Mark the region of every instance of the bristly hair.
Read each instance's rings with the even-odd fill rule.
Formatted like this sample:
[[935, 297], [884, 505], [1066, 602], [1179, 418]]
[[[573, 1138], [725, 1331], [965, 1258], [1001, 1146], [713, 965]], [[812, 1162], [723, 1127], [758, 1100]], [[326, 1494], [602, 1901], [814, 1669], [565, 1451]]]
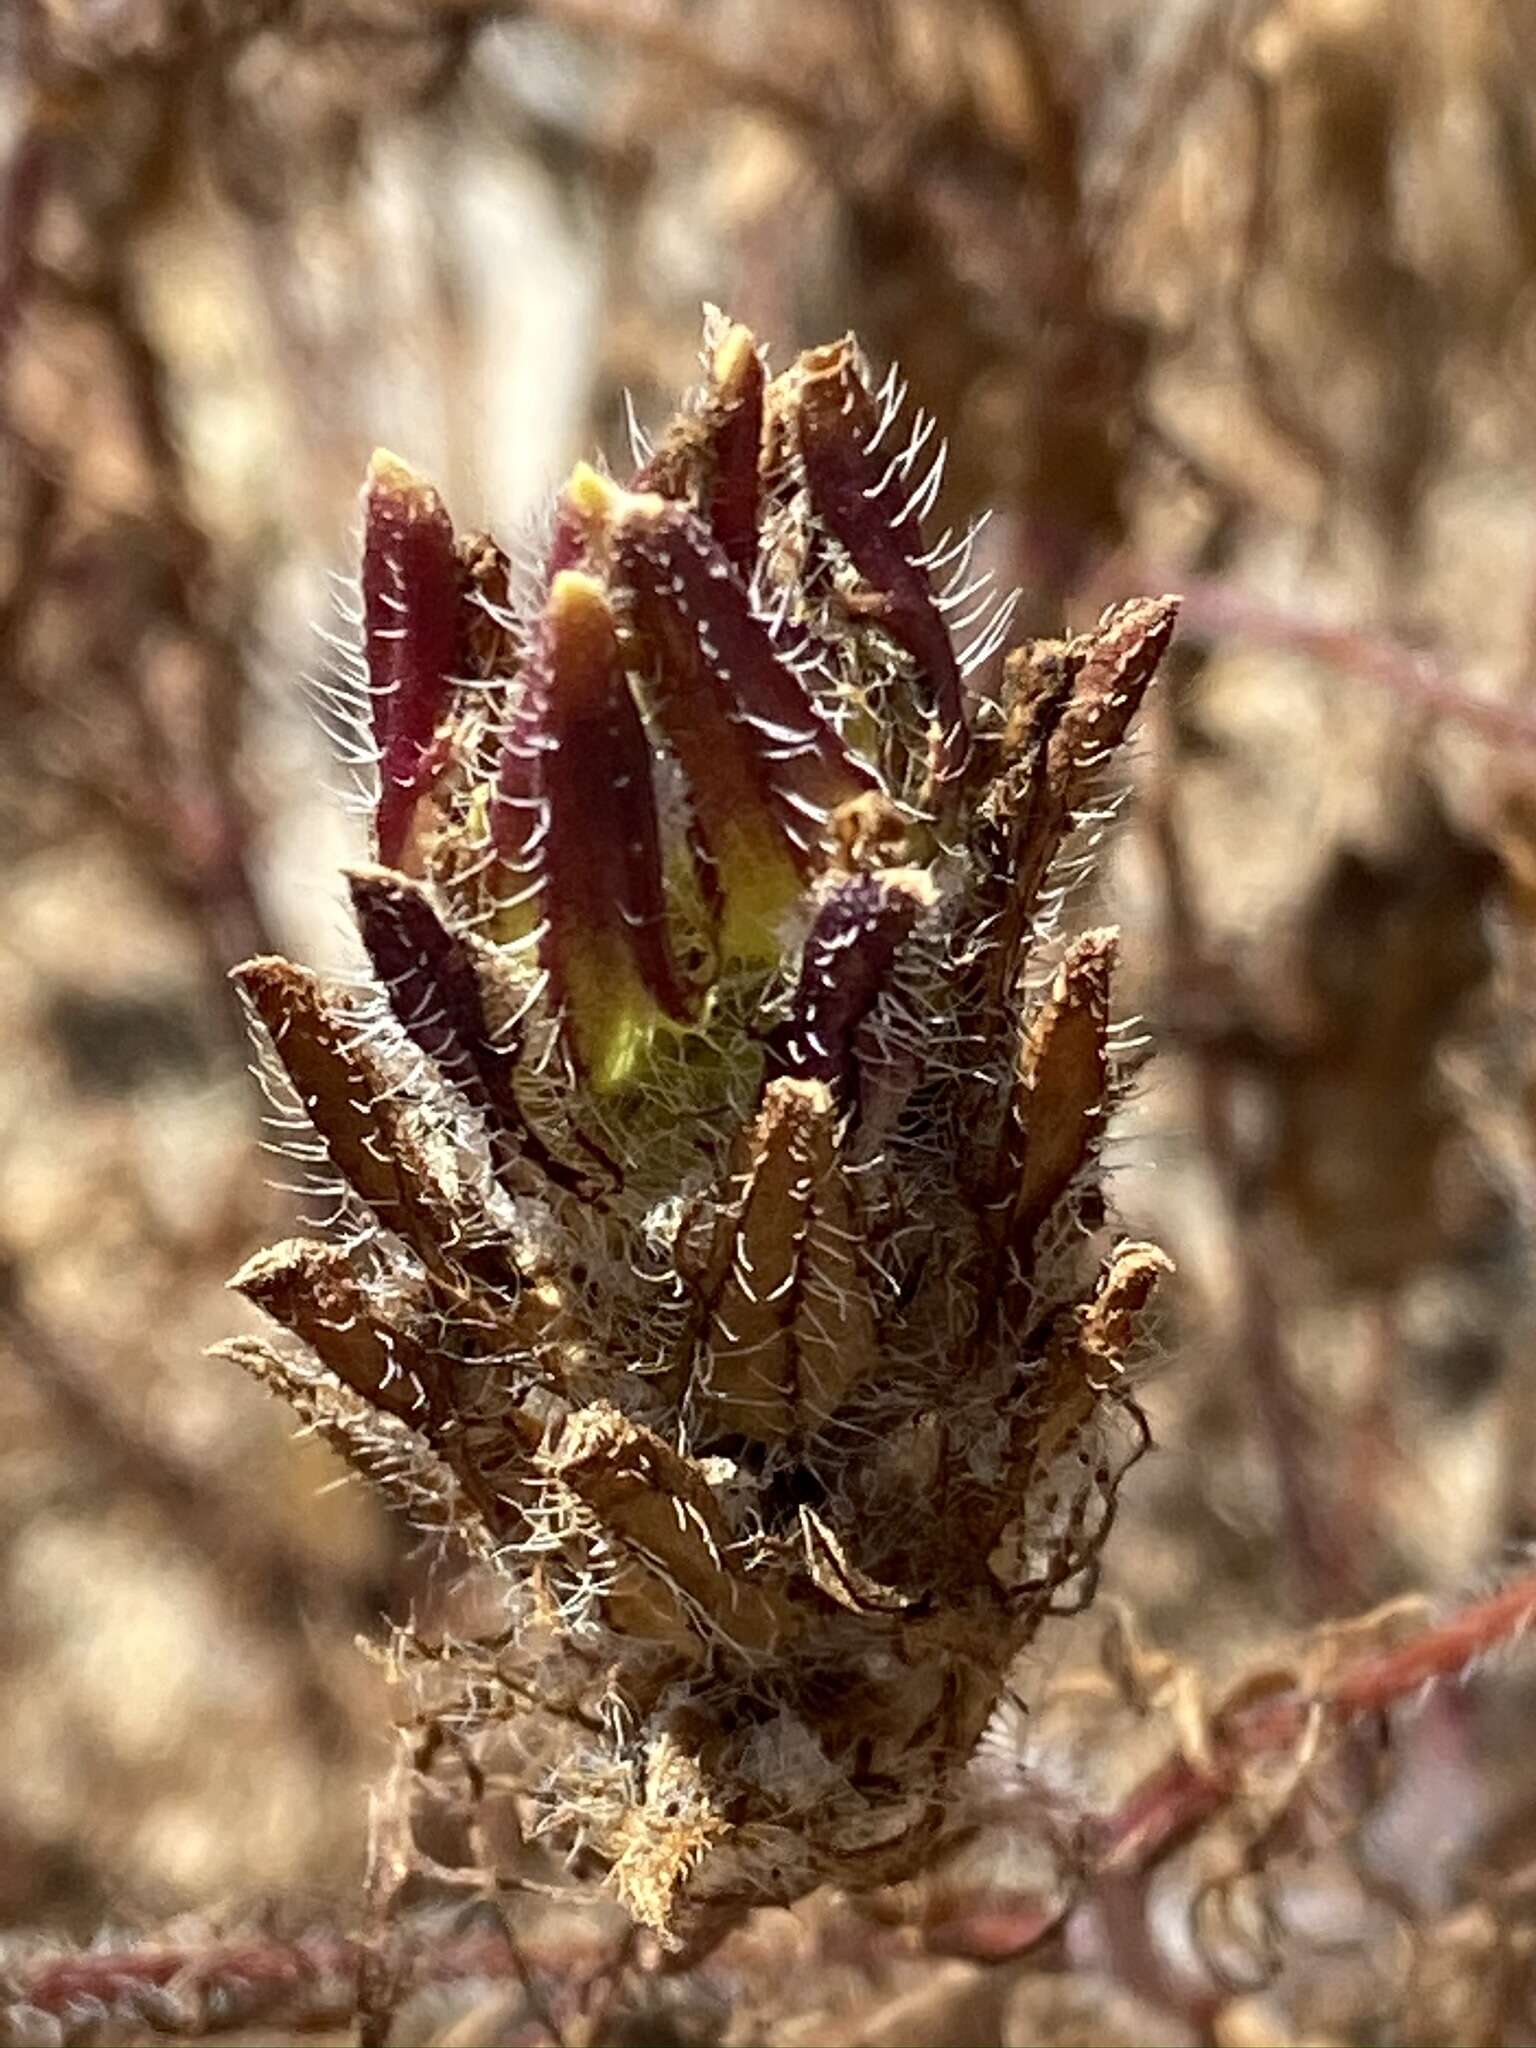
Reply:
[[695, 1941], [752, 1904], [904, 1877], [942, 1840], [953, 1791], [1041, 1618], [1088, 1604], [1123, 1473], [1147, 1442], [1125, 1373], [1166, 1259], [1113, 1236], [1099, 1158], [1117, 1085], [1112, 930], [1060, 942], [1064, 906], [1118, 800], [1104, 782], [1169, 642], [1176, 601], [1133, 600], [1078, 637], [1000, 652], [1013, 609], [969, 570], [977, 530], [925, 536], [944, 472], [931, 418], [903, 429], [904, 386], [875, 382], [852, 338], [807, 353], [775, 377], [752, 334], [710, 309], [703, 385], [654, 441], [639, 434], [628, 484], [581, 465], [554, 507], [540, 563], [522, 571], [492, 538], [457, 535], [439, 493], [393, 456], [376, 456], [366, 481], [357, 647], [322, 692], [347, 763], [370, 777], [371, 860], [348, 877], [370, 979], [351, 986], [271, 958], [238, 969], [280, 1131], [326, 1210], [320, 1233], [258, 1254], [235, 1280], [301, 1348], [229, 1348], [422, 1525], [453, 1532], [503, 1604], [496, 1644], [425, 1646], [405, 1633], [395, 1660], [466, 1741], [511, 1753], [526, 1855], [597, 1871], [665, 1942]]

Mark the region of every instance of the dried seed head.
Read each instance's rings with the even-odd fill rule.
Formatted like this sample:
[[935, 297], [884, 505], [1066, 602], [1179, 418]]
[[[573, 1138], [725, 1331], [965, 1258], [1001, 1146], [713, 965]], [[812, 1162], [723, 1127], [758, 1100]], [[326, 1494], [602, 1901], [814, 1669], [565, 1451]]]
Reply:
[[305, 1342], [344, 1385], [384, 1412], [406, 1421], [424, 1422], [441, 1407], [442, 1364], [403, 1320], [389, 1320], [354, 1271], [344, 1249], [305, 1240], [285, 1241], [253, 1257], [229, 1283]]
[[698, 1435], [704, 1441], [734, 1436], [769, 1444], [829, 1422], [853, 1387], [875, 1364], [875, 1310], [869, 1279], [860, 1258], [857, 1203], [839, 1157], [838, 1110], [825, 1081], [787, 1078], [768, 1082], [760, 1112], [749, 1135], [740, 1206], [722, 1215], [711, 1260], [709, 1328], [694, 1388]]
[[718, 1810], [698, 1761], [666, 1732], [646, 1752], [640, 1796], [623, 1813], [614, 1831], [612, 1876], [618, 1894], [638, 1922], [665, 1934], [671, 1925], [679, 1892], [711, 1848], [729, 1834], [729, 1823]]
[[1110, 1070], [1108, 1047], [1110, 980], [1118, 939], [1112, 930], [1087, 933], [1073, 945], [1058, 971], [1048, 997], [1027, 1022], [999, 1169], [998, 1188], [1004, 1239], [1020, 1270], [1028, 1271], [1038, 1232], [1080, 1174], [1092, 1164], [1107, 1113]]

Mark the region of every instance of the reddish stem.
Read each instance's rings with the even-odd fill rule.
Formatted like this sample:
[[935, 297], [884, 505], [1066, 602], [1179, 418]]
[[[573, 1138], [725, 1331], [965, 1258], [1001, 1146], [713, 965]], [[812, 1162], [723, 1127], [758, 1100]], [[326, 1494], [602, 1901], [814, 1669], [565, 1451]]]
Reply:
[[[1101, 1818], [1089, 1832], [1096, 1867], [1120, 1877], [1142, 1877], [1182, 1846], [1229, 1803], [1241, 1786], [1243, 1764], [1260, 1756], [1280, 1754], [1300, 1740], [1310, 1713], [1320, 1709], [1327, 1724], [1338, 1729], [1369, 1715], [1386, 1713], [1440, 1680], [1465, 1676], [1480, 1657], [1520, 1636], [1536, 1619], [1536, 1570], [1400, 1644], [1362, 1658], [1311, 1691], [1297, 1687], [1218, 1714], [1210, 1730], [1212, 1762], [1205, 1768], [1177, 1754], [1152, 1771], [1111, 1814]], [[1004, 1951], [989, 1918], [978, 1910], [979, 1943], [965, 1946], [961, 1928], [949, 1923], [944, 1929], [946, 1950], [993, 1960], [1034, 1947], [1060, 1920], [1039, 1903], [1015, 1898], [1009, 1908], [1021, 1936], [1019, 1947]], [[1081, 1903], [1092, 1903], [1091, 1884]]]
[[1536, 747], [1536, 717], [1527, 706], [1506, 704], [1466, 690], [1457, 671], [1441, 657], [1368, 627], [1336, 625], [1258, 600], [1220, 579], [1182, 578], [1175, 572], [1153, 570], [1149, 588], [1180, 588], [1184, 602], [1182, 617], [1184, 630], [1202, 638], [1240, 639], [1302, 654], [1385, 689], [1431, 716], [1448, 717], [1491, 741]]
[[1213, 1731], [1214, 1770], [1204, 1771], [1184, 1757], [1174, 1757], [1154, 1771], [1098, 1830], [1100, 1860], [1143, 1872], [1173, 1851], [1228, 1801], [1236, 1790], [1242, 1761], [1283, 1750], [1299, 1739], [1310, 1711], [1320, 1707], [1329, 1723], [1340, 1725], [1394, 1707], [1437, 1680], [1462, 1675], [1479, 1656], [1519, 1635], [1536, 1617], [1536, 1575], [1534, 1571], [1413, 1639], [1358, 1662], [1311, 1694], [1296, 1690], [1260, 1700], [1218, 1718]]

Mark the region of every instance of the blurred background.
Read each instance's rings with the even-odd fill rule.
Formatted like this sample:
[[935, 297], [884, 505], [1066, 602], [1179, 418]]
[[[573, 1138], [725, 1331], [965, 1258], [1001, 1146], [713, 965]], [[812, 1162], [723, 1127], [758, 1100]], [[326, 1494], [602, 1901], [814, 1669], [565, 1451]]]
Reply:
[[[347, 1924], [363, 1868], [368, 1789], [389, 1761], [387, 1689], [356, 1643], [422, 1596], [410, 1540], [206, 1345], [251, 1323], [222, 1281], [292, 1214], [266, 1158], [226, 969], [253, 950], [336, 957], [339, 863], [360, 847], [330, 788], [345, 780], [303, 707], [372, 444], [393, 446], [442, 484], [460, 527], [526, 528], [573, 458], [596, 447], [623, 461], [623, 392], [652, 427], [695, 375], [701, 301], [717, 301], [769, 342], [776, 364], [851, 327], [952, 437], [938, 527], [994, 507], [983, 554], [1022, 594], [1022, 631], [1053, 634], [1138, 591], [1184, 590], [1186, 624], [1135, 756], [1136, 795], [1079, 910], [1125, 927], [1123, 1002], [1151, 1035], [1111, 1141], [1121, 1213], [1180, 1263], [1147, 1401], [1160, 1447], [1127, 1485], [1107, 1586], [1176, 1662], [1221, 1683], [1296, 1634], [1416, 1589], [1447, 1600], [1486, 1588], [1536, 1534], [1536, 1045], [1536, 0], [380, 0], [12, 0], [0, 15], [0, 1772], [0, 1929], [59, 1938], [255, 1911], [262, 1901]], [[1536, 1857], [1535, 1688], [1517, 1663], [1409, 1726], [1376, 1867], [1405, 1914], [1447, 1914]], [[1093, 1622], [1048, 1641], [1022, 1680], [1029, 1689], [1099, 1644]], [[1111, 2038], [1112, 2003], [1090, 2003], [1053, 2038]]]

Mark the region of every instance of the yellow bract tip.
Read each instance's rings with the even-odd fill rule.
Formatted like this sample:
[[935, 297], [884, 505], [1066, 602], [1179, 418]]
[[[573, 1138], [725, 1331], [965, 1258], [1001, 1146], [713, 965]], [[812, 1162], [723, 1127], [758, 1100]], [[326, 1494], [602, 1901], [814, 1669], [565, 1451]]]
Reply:
[[596, 621], [599, 617], [605, 622], [611, 619], [611, 611], [606, 591], [600, 580], [588, 572], [577, 570], [562, 570], [553, 578], [547, 602], [549, 614], [563, 623], [579, 624]]
[[609, 523], [616, 513], [619, 501], [625, 495], [613, 481], [588, 463], [580, 462], [574, 468], [566, 485], [565, 496], [568, 506], [585, 522], [599, 526]]
[[614, 685], [619, 657], [614, 619], [606, 590], [598, 579], [583, 571], [570, 570], [558, 572], [552, 581], [545, 611], [560, 698], [567, 707], [600, 704]]
[[585, 462], [576, 464], [565, 487], [564, 501], [570, 512], [587, 527], [598, 532], [609, 532], [635, 519], [654, 519], [670, 510], [670, 501], [655, 493], [629, 491]]
[[424, 507], [436, 507], [438, 494], [434, 486], [402, 458], [385, 448], [379, 447], [372, 452], [367, 469], [365, 488], [370, 494], [377, 491], [417, 502]]
[[755, 361], [755, 338], [749, 329], [738, 323], [732, 323], [714, 349], [711, 367], [714, 382], [723, 394], [730, 397], [736, 396], [745, 382]]

